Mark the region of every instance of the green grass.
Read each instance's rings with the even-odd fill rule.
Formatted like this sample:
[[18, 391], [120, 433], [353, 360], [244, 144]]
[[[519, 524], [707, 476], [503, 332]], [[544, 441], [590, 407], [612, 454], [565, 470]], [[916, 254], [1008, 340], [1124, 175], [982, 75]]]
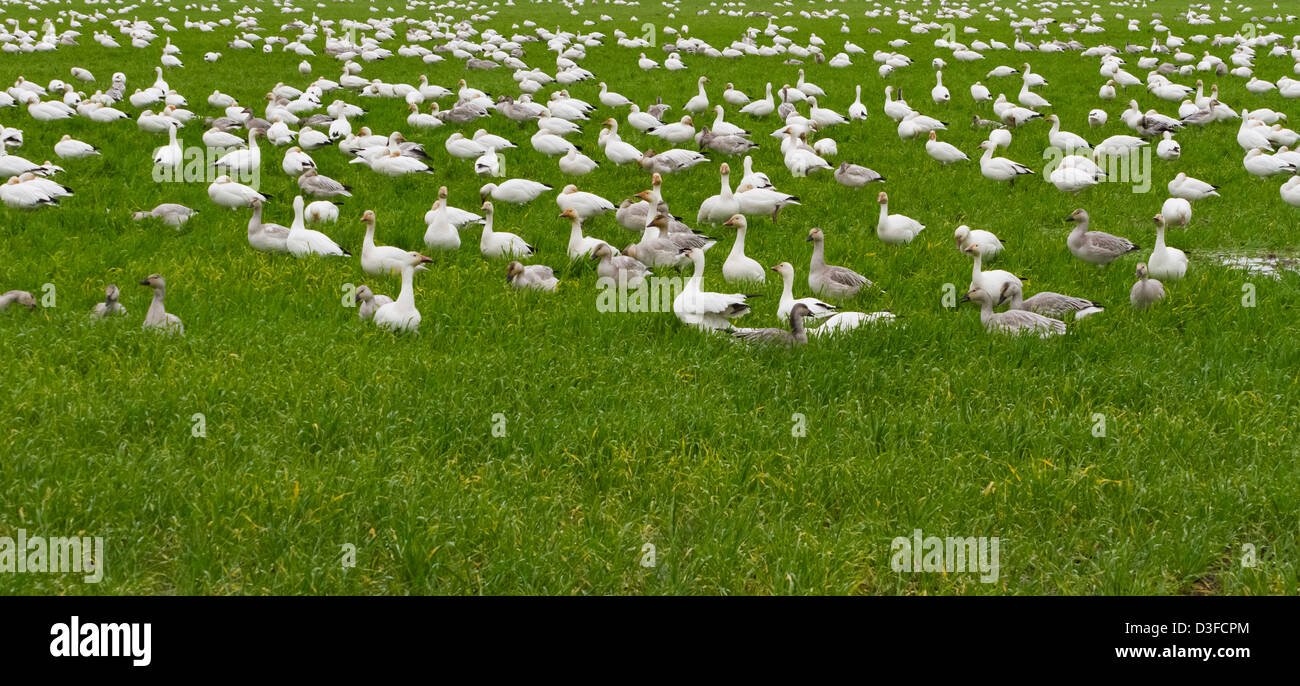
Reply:
[[[824, 174], [792, 180], [780, 161], [774, 118], [730, 120], [755, 130], [757, 167], [804, 206], [751, 223], [747, 252], [764, 264], [795, 264], [805, 294], [809, 226], [826, 231], [828, 260], [855, 268], [889, 291], [851, 308], [894, 310], [902, 325], [861, 331], [796, 350], [755, 350], [682, 327], [672, 315], [595, 312], [594, 267], [564, 259], [568, 222], [558, 219], [552, 193], [522, 208], [498, 204], [498, 228], [521, 232], [563, 281], [557, 294], [509, 291], [503, 265], [480, 257], [475, 228], [415, 282], [420, 334], [395, 336], [361, 323], [341, 304], [344, 283], [396, 295], [398, 281], [363, 275], [357, 260], [296, 259], [252, 252], [244, 240], [248, 214], [214, 207], [202, 184], [152, 184], [150, 151], [165, 142], [130, 123], [35, 122], [21, 109], [0, 110], [0, 122], [27, 132], [15, 153], [39, 162], [64, 132], [103, 148], [104, 156], [62, 163], [75, 192], [59, 209], [2, 210], [0, 289], [57, 287], [57, 306], [0, 313], [0, 534], [99, 535], [107, 538], [105, 580], [95, 587], [74, 576], [0, 574], [0, 592], [29, 593], [1296, 594], [1300, 353], [1296, 351], [1300, 277], [1279, 280], [1217, 266], [1207, 253], [1285, 251], [1300, 244], [1298, 212], [1241, 167], [1233, 122], [1180, 133], [1184, 158], [1154, 164], [1153, 192], [1107, 183], [1074, 197], [1024, 178], [1014, 188], [983, 179], [975, 163], [940, 170], [880, 109], [884, 84], [869, 53], [845, 70], [807, 63], [808, 78], [831, 93], [823, 104], [845, 113], [861, 83], [871, 119], [830, 130], [841, 155], [888, 177], [891, 208], [929, 226], [907, 247], [884, 246], [874, 235], [877, 186], [855, 193]], [[377, 211], [379, 243], [420, 248], [424, 215], [441, 184], [451, 188], [451, 203], [473, 209], [480, 180], [441, 147], [448, 132], [481, 128], [513, 138], [508, 175], [567, 183], [553, 161], [531, 151], [530, 132], [498, 116], [463, 126], [412, 132], [398, 101], [339, 96], [371, 111], [359, 124], [402, 132], [432, 152], [435, 175], [390, 180], [348, 163], [338, 150], [313, 154], [322, 172], [354, 186], [339, 223], [326, 231], [359, 254], [364, 208]], [[720, 48], [767, 21], [599, 4], [582, 9], [593, 20], [600, 12], [615, 18], [585, 28], [559, 4], [497, 6], [489, 25], [509, 37], [526, 17], [549, 29], [600, 30], [610, 37], [580, 62], [613, 88], [646, 105], [658, 94], [677, 109], [708, 74], [715, 101], [729, 80], [756, 98], [766, 81], [795, 83], [797, 69], [780, 58], [684, 56], [690, 70], [636, 69], [637, 51], [615, 46], [613, 30], [689, 24], [691, 33]], [[106, 86], [113, 70], [126, 72], [128, 92], [149, 85], [168, 34], [187, 66], [165, 73], [200, 116], [213, 114], [205, 99], [217, 87], [262, 113], [262, 95], [278, 80], [303, 87], [300, 57], [225, 48], [231, 28], [166, 34], [147, 50], [99, 48], [86, 21], [80, 47], [4, 57], [5, 78], [45, 82], [85, 66]], [[1018, 273], [1029, 291], [1052, 290], [1101, 301], [1106, 313], [1072, 326], [1071, 335], [1048, 342], [987, 335], [974, 308], [942, 306], [944, 283], [964, 288], [970, 261], [953, 248], [952, 231], [960, 222], [996, 231], [1009, 251], [994, 266]], [[999, 63], [1019, 66], [1025, 55], [990, 51], [986, 59], [944, 71], [954, 102], [929, 103], [935, 35], [911, 35], [894, 18], [862, 19], [869, 3], [795, 4], [790, 37], [804, 44], [810, 30], [826, 40], [832, 56], [847, 37], [869, 51], [903, 36], [916, 63], [890, 78], [914, 107], [952, 123], [942, 137], [972, 154], [985, 132], [970, 129], [969, 85]], [[1165, 184], [1179, 171], [1223, 186], [1223, 197], [1196, 203], [1187, 230], [1170, 230], [1169, 242], [1190, 252], [1188, 277], [1168, 286], [1167, 302], [1143, 313], [1126, 304], [1136, 261], [1132, 255], [1101, 271], [1072, 258], [1064, 219], [1076, 206], [1089, 210], [1095, 226], [1150, 246]], [[1174, 107], [1132, 87], [1115, 103], [1099, 105], [1097, 60], [1072, 53], [1029, 56], [1067, 130], [1096, 139], [1127, 131], [1117, 115], [1130, 98], [1172, 114]], [[919, 528], [930, 536], [999, 536], [1002, 572], [997, 584], [980, 584], [974, 574], [899, 574], [890, 569], [890, 540]], [[437, 66], [395, 57], [366, 65], [364, 75], [517, 93], [508, 70], [468, 72], [451, 57]], [[575, 138], [603, 167], [575, 183], [615, 201], [648, 187], [648, 175], [604, 162], [594, 122]], [[186, 326], [185, 337], [157, 336], [140, 328], [149, 292], [133, 284], [161, 272], [169, 280], [167, 306]], [[683, 218], [718, 188], [716, 162], [665, 179], [665, 198]], [[289, 224], [293, 181], [278, 169], [283, 151], [263, 142], [267, 220]], [[257, 19], [272, 36], [293, 19], [383, 16], [342, 2], [285, 15], [263, 2]], [[191, 205], [202, 213], [179, 231], [129, 216], [165, 200]], [[1254, 96], [1234, 76], [1217, 80], [1225, 103], [1297, 113], [1279, 95]], [[107, 282], [119, 283], [131, 317], [94, 323], [86, 315]], [[1007, 157], [1040, 168], [1045, 123], [1017, 129]], [[1238, 24], [1192, 27], [1175, 19], [1179, 3], [1150, 3], [1179, 35], [1232, 33]], [[779, 279], [763, 287], [747, 326], [775, 326]], [[1109, 18], [1109, 32], [1081, 40], [1149, 44], [1153, 33]], [[607, 215], [586, 230], [621, 246], [634, 240]], [[711, 250], [706, 288], [725, 289], [719, 271], [732, 237]], [[1259, 54], [1255, 73], [1274, 81], [1293, 61]], [[1012, 42], [1007, 22], [971, 21], [981, 38]], [[315, 42], [314, 74], [338, 78], [337, 63]], [[528, 44], [525, 62], [552, 71], [554, 54]], [[1112, 115], [1104, 130], [1087, 130], [1087, 110], [1102, 105]], [[222, 13], [188, 11], [192, 20], [228, 17], [242, 3], [222, 3]], [[803, 19], [803, 9], [844, 11], [854, 18]], [[594, 81], [571, 86], [571, 93], [597, 103]], [[340, 565], [341, 545], [357, 546], [356, 567]], [[195, 412], [206, 416], [206, 439], [190, 435]], [[984, 81], [1014, 98], [1018, 79]], [[638, 147], [662, 147], [628, 128], [623, 136]], [[640, 566], [643, 544], [656, 546], [656, 567]], [[807, 436], [792, 436], [792, 414], [807, 417]], [[1257, 306], [1242, 307], [1243, 284], [1255, 284]], [[1253, 568], [1240, 564], [1243, 544], [1261, 557]], [[1106, 437], [1093, 437], [1094, 413], [1105, 415]], [[505, 436], [493, 436], [494, 414], [505, 416]], [[199, 121], [180, 131], [198, 144]], [[211, 49], [225, 56], [213, 65], [201, 59]]]

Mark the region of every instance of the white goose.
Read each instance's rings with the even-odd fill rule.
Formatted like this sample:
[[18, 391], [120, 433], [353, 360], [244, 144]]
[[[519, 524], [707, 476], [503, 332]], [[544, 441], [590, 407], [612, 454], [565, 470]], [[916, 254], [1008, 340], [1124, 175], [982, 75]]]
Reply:
[[839, 308], [814, 297], [808, 297], [796, 299], [793, 296], [793, 284], [795, 276], [795, 270], [789, 262], [783, 262], [771, 267], [771, 270], [781, 275], [783, 281], [782, 292], [777, 312], [778, 319], [785, 320], [789, 318], [791, 311], [796, 304], [802, 304], [809, 308], [809, 319], [817, 319], [834, 314]]
[[1158, 279], [1175, 280], [1183, 278], [1186, 272], [1188, 264], [1188, 258], [1182, 250], [1166, 246], [1165, 235], [1166, 224], [1163, 215], [1158, 214], [1153, 217], [1156, 227], [1156, 238], [1155, 245], [1147, 264], [1151, 275]]
[[377, 327], [393, 331], [417, 331], [422, 318], [414, 303], [413, 278], [416, 268], [433, 260], [416, 252], [408, 252], [406, 261], [401, 268], [401, 289], [397, 300], [381, 306], [374, 312], [373, 320]]
[[742, 294], [726, 294], [702, 290], [702, 279], [705, 266], [704, 251], [698, 248], [687, 248], [681, 252], [694, 264], [693, 273], [682, 292], [677, 295], [673, 302], [673, 310], [679, 320], [685, 324], [697, 327], [703, 330], [725, 330], [731, 328], [731, 321], [748, 313], [751, 307], [745, 302], [749, 296]]
[[486, 184], [480, 188], [480, 197], [482, 201], [490, 197], [494, 200], [522, 205], [532, 201], [545, 192], [549, 191], [553, 188], [546, 184], [526, 179], [520, 179], [516, 178], [505, 181], [500, 184], [492, 183]]
[[[590, 257], [598, 247], [603, 245], [608, 246], [606, 242], [583, 234], [582, 227], [583, 218], [572, 208], [565, 209], [559, 214], [559, 218], [570, 220], [570, 235], [567, 248], [567, 253], [570, 260], [577, 260]], [[609, 246], [613, 254], [617, 255], [618, 251]]]
[[751, 283], [765, 283], [765, 271], [760, 263], [745, 255], [744, 248], [747, 229], [747, 222], [744, 216], [737, 213], [724, 222], [723, 226], [735, 228], [737, 233], [736, 239], [730, 252], [724, 263], [722, 270], [724, 280], [728, 283], [746, 282]]
[[910, 243], [926, 226], [909, 217], [899, 214], [890, 214], [888, 210], [888, 198], [887, 193], [882, 191], [878, 195], [878, 202], [880, 206], [880, 212], [876, 231], [879, 238], [885, 243], [894, 244]]
[[963, 152], [955, 146], [949, 143], [937, 140], [937, 132], [930, 130], [928, 139], [926, 143], [926, 152], [932, 158], [940, 162], [942, 166], [962, 161], [968, 161], [969, 157]]
[[1032, 175], [1037, 172], [1027, 166], [1002, 157], [993, 157], [994, 145], [987, 140], [980, 144], [979, 148], [985, 151], [980, 160], [980, 166], [982, 175], [992, 180], [999, 181], [1010, 181], [1013, 186], [1015, 178], [1020, 175]]
[[480, 252], [487, 259], [500, 259], [510, 257], [531, 257], [535, 249], [516, 234], [505, 232], [498, 232], [493, 230], [494, 208], [491, 201], [485, 201], [482, 206], [484, 217], [484, 225], [480, 240]]
[[982, 270], [982, 248], [977, 244], [968, 244], [964, 251], [973, 256], [972, 278], [969, 289], [981, 288], [991, 294], [1002, 294], [1004, 286], [1008, 284], [1023, 290], [1023, 285], [1020, 279], [1010, 272], [1003, 270]]
[[304, 201], [301, 195], [295, 197], [293, 204], [295, 216], [286, 239], [286, 247], [290, 253], [296, 257], [301, 258], [311, 255], [334, 256], [352, 256], [349, 252], [343, 249], [335, 242], [322, 232], [306, 228], [304, 222]]
[[374, 239], [376, 220], [376, 214], [371, 210], [366, 210], [361, 217], [360, 221], [365, 224], [366, 228], [361, 256], [361, 264], [364, 271], [369, 274], [376, 275], [388, 275], [400, 271], [407, 262], [409, 257], [409, 252], [393, 246], [376, 246]]

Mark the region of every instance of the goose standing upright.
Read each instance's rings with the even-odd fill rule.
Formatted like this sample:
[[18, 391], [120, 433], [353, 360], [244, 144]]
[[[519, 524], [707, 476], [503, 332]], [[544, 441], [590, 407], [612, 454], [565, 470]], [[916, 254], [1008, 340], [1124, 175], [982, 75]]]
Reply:
[[162, 276], [158, 274], [153, 274], [140, 282], [140, 285], [151, 287], [153, 291], [153, 297], [142, 327], [148, 329], [157, 329], [169, 333], [183, 334], [184, 328], [180, 319], [175, 315], [166, 312], [164, 304], [166, 284]]
[[824, 232], [819, 228], [812, 228], [806, 241], [813, 243], [813, 252], [811, 257], [808, 281], [810, 289], [816, 294], [828, 297], [845, 299], [855, 296], [863, 286], [872, 286], [872, 282], [852, 270], [841, 266], [827, 265], [824, 258]]
[[369, 274], [376, 275], [390, 275], [401, 270], [409, 260], [409, 253], [394, 246], [377, 246], [374, 239], [376, 220], [376, 214], [371, 210], [366, 210], [359, 220], [366, 226], [361, 257], [361, 264], [364, 271]]
[[910, 243], [926, 226], [906, 215], [888, 214], [888, 194], [882, 191], [878, 195], [878, 202], [880, 206], [880, 211], [877, 228], [877, 235], [884, 243], [895, 244]]
[[733, 215], [722, 224], [737, 230], [736, 239], [730, 252], [724, 263], [722, 271], [724, 279], [727, 283], [749, 282], [754, 283], [765, 283], [765, 270], [757, 261], [745, 255], [744, 248], [747, 229], [747, 222], [744, 216], [738, 213]]
[[1089, 230], [1089, 217], [1087, 212], [1081, 208], [1076, 210], [1066, 219], [1077, 224], [1067, 238], [1067, 246], [1076, 257], [1099, 267], [1108, 264], [1123, 255], [1141, 249], [1138, 245], [1127, 239], [1103, 232]]
[[1146, 263], [1139, 263], [1136, 268], [1137, 281], [1130, 290], [1130, 302], [1132, 307], [1136, 309], [1143, 309], [1165, 298], [1165, 291], [1163, 285], [1159, 280], [1150, 278]]
[[401, 289], [397, 300], [379, 307], [374, 313], [373, 320], [378, 327], [393, 331], [417, 331], [422, 318], [414, 303], [413, 276], [418, 267], [433, 260], [416, 252], [408, 252], [406, 260], [401, 269]]
[[1188, 259], [1185, 253], [1178, 249], [1167, 246], [1165, 240], [1166, 223], [1162, 214], [1156, 214], [1153, 218], [1156, 225], [1156, 236], [1155, 245], [1147, 264], [1151, 275], [1157, 279], [1174, 280], [1183, 278], [1187, 269]]
[[697, 222], [702, 223], [716, 224], [726, 221], [736, 214], [740, 212], [740, 203], [732, 193], [729, 177], [730, 169], [728, 163], [721, 163], [720, 168], [721, 188], [719, 194], [708, 198], [702, 203], [697, 214]]

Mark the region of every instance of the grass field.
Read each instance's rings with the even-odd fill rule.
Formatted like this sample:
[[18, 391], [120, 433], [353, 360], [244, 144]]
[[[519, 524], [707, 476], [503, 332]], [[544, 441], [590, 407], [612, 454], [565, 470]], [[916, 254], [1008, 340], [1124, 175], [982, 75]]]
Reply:
[[[1300, 243], [1300, 215], [1278, 198], [1279, 181], [1246, 174], [1233, 121], [1181, 132], [1182, 160], [1155, 160], [1150, 194], [1109, 182], [1072, 197], [1031, 176], [1010, 187], [982, 178], [977, 162], [941, 169], [881, 111], [884, 85], [869, 54], [902, 36], [915, 63], [890, 77], [914, 108], [951, 123], [943, 138], [974, 156], [987, 131], [972, 129], [969, 84], [978, 79], [1014, 98], [1019, 79], [985, 80], [994, 65], [1032, 63], [1066, 129], [1094, 140], [1129, 131], [1117, 117], [1130, 98], [1172, 114], [1176, 108], [1135, 87], [1103, 105], [1095, 57], [990, 51], [982, 62], [960, 63], [891, 17], [865, 18], [871, 3], [794, 3], [779, 21], [799, 44], [815, 31], [833, 56], [847, 38], [868, 50], [844, 70], [807, 62], [807, 77], [829, 93], [823, 104], [845, 113], [860, 83], [870, 119], [830, 129], [840, 156], [885, 174], [892, 209], [929, 226], [911, 246], [885, 246], [875, 235], [877, 185], [853, 192], [823, 173], [792, 180], [772, 137], [777, 119], [727, 118], [756, 132], [755, 166], [804, 203], [771, 220], [751, 219], [747, 253], [766, 265], [788, 260], [797, 268], [796, 295], [806, 295], [810, 226], [826, 231], [828, 261], [859, 270], [888, 291], [849, 308], [897, 312], [900, 322], [789, 351], [746, 348], [684, 327], [670, 314], [597, 313], [594, 265], [566, 262], [567, 227], [549, 194], [521, 208], [498, 203], [497, 227], [523, 234], [562, 278], [557, 294], [517, 293], [504, 285], [504, 267], [477, 254], [477, 228], [415, 280], [421, 333], [395, 336], [363, 323], [341, 301], [347, 283], [396, 296], [398, 280], [367, 277], [356, 259], [296, 259], [253, 252], [244, 238], [248, 214], [213, 206], [203, 184], [152, 183], [150, 152], [166, 138], [140, 132], [133, 122], [33, 121], [22, 108], [0, 109], [0, 123], [26, 131], [20, 155], [41, 162], [64, 133], [101, 147], [102, 158], [61, 161], [76, 196], [35, 213], [0, 208], [0, 290], [57, 288], [54, 307], [1, 312], [0, 531], [106, 537], [105, 580], [93, 586], [72, 575], [0, 574], [0, 592], [73, 594], [541, 593], [556, 594], [1296, 594], [1300, 488], [1299, 275], [1272, 278], [1218, 265], [1212, 253], [1291, 254]], [[689, 25], [689, 33], [721, 48], [767, 20], [695, 15], [710, 4], [690, 2], [671, 19], [664, 4], [565, 6], [521, 3], [474, 25], [512, 35], [521, 23], [608, 35], [580, 64], [644, 107], [661, 95], [676, 119], [702, 73], [716, 102], [728, 81], [755, 97], [798, 76], [782, 57], [684, 58], [688, 71], [643, 73], [612, 32]], [[168, 35], [187, 65], [164, 74], [199, 116], [216, 114], [205, 98], [216, 88], [261, 111], [267, 89], [340, 73], [317, 39], [311, 78], [298, 75], [296, 54], [227, 49], [235, 28], [165, 33], [148, 49], [133, 49], [115, 27], [85, 20], [79, 47], [0, 57], [0, 81], [67, 79], [71, 66], [91, 68], [104, 89], [113, 70], [127, 74], [127, 92], [149, 85]], [[370, 111], [358, 124], [427, 144], [435, 175], [385, 179], [330, 148], [312, 153], [322, 173], [354, 186], [330, 235], [359, 255], [365, 208], [378, 213], [378, 242], [420, 249], [424, 214], [444, 184], [455, 206], [474, 209], [481, 180], [442, 148], [449, 131], [487, 129], [521, 145], [507, 156], [509, 174], [562, 186], [570, 180], [527, 144], [527, 130], [499, 116], [423, 132], [406, 127], [404, 104], [336, 92]], [[944, 307], [944, 283], [965, 290], [971, 262], [955, 250], [951, 232], [961, 222], [996, 232], [1009, 248], [997, 264], [1039, 289], [1093, 298], [1109, 308], [1053, 341], [986, 335], [973, 306]], [[1192, 225], [1168, 236], [1192, 261], [1163, 304], [1139, 313], [1127, 306], [1134, 267], [1149, 249], [1099, 271], [1066, 251], [1067, 214], [1083, 206], [1097, 227], [1150, 246], [1166, 183], [1180, 171], [1222, 186], [1223, 197], [1195, 202]], [[996, 584], [963, 573], [894, 573], [890, 541], [919, 529], [933, 536], [997, 536], [1002, 544]], [[461, 77], [490, 94], [517, 94], [509, 69], [472, 73], [452, 57], [435, 66], [400, 57], [364, 65], [366, 78], [454, 86]], [[1174, 18], [1184, 3], [1163, 1], [1122, 12], [1145, 21], [1135, 33], [1105, 7], [1107, 33], [1076, 36], [1088, 44], [1151, 44], [1150, 12], [1161, 12], [1176, 35], [1232, 33], [1247, 19], [1196, 27]], [[616, 202], [650, 186], [642, 170], [607, 164], [595, 143], [600, 119], [626, 116], [603, 107], [575, 140], [603, 167], [573, 183]], [[284, 149], [262, 142], [266, 220], [289, 225], [296, 184], [279, 170]], [[687, 220], [719, 184], [714, 161], [665, 180], [666, 201]], [[292, 19], [384, 17], [364, 4], [327, 3], [288, 15], [267, 3], [248, 3], [267, 36]], [[183, 338], [140, 330], [150, 293], [136, 283], [154, 271], [168, 278], [167, 308], [185, 321]], [[1246, 92], [1243, 79], [1202, 74], [1231, 106], [1298, 112], [1292, 100]], [[1047, 124], [1019, 128], [1005, 156], [1041, 168]], [[169, 200], [201, 211], [179, 231], [129, 215]], [[109, 282], [120, 285], [130, 317], [97, 323], [86, 315]], [[221, 2], [219, 12], [137, 6], [127, 17], [217, 20], [246, 4]], [[742, 326], [774, 326], [781, 281], [772, 274]], [[956, 22], [977, 38], [1013, 41], [1005, 15]], [[705, 287], [729, 292], [719, 270], [733, 237], [718, 227]], [[587, 232], [621, 246], [635, 240], [608, 215], [587, 223]], [[1255, 74], [1271, 81], [1292, 73], [1293, 60], [1259, 53]], [[940, 107], [928, 100], [938, 56], [954, 100]], [[545, 42], [527, 45], [526, 63], [553, 72]], [[1096, 106], [1112, 115], [1106, 128], [1089, 130], [1085, 115]], [[127, 47], [108, 51], [90, 37], [107, 29]], [[831, 7], [850, 15], [848, 35], [837, 18], [802, 17]], [[624, 126], [624, 138], [641, 149], [663, 145]], [[186, 143], [199, 144], [201, 120], [180, 130]], [[592, 80], [569, 91], [597, 104]], [[344, 544], [356, 546], [355, 567], [340, 564]], [[1245, 545], [1259, 552], [1254, 567], [1240, 564]], [[194, 414], [204, 415], [206, 437], [194, 437]], [[655, 546], [655, 566], [642, 566], [644, 545]], [[437, 10], [459, 21], [473, 12], [449, 7]], [[428, 19], [427, 6], [391, 11]], [[1242, 306], [1244, 285], [1254, 287], [1255, 307]]]

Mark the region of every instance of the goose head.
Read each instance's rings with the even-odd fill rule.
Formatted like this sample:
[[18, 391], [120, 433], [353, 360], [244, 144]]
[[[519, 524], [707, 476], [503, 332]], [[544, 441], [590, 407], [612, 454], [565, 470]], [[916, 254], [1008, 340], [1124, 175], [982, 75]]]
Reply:
[[821, 243], [824, 239], [823, 231], [819, 228], [813, 227], [815, 228], [810, 229], [806, 242]]
[[1072, 212], [1066, 219], [1066, 221], [1081, 223], [1088, 220], [1088, 215], [1086, 211], [1081, 208]]
[[1136, 278], [1140, 280], [1146, 280], [1148, 277], [1148, 269], [1146, 263], [1138, 263], [1135, 270], [1136, 274]]
[[151, 287], [156, 291], [165, 288], [165, 279], [159, 274], [156, 273], [149, 276], [145, 279], [139, 282], [139, 285]]
[[1005, 281], [1000, 290], [999, 297], [995, 305], [1000, 305], [1006, 302], [1012, 301], [1016, 295], [1023, 295], [1020, 291], [1020, 286], [1013, 282]]
[[981, 287], [975, 287], [966, 292], [960, 299], [961, 302], [984, 302], [987, 298], [987, 294]]
[[571, 208], [567, 208], [558, 215], [559, 218], [566, 218], [572, 220], [576, 220], [578, 217], [577, 213]]
[[523, 274], [525, 270], [523, 265], [517, 261], [510, 261], [507, 266], [506, 275], [507, 283], [511, 282]]
[[368, 302], [374, 299], [374, 293], [365, 285], [360, 285], [354, 292], [355, 300], [359, 302]]
[[978, 257], [982, 256], [982, 250], [978, 244], [974, 243], [969, 243], [964, 248], [962, 251], [975, 257]]
[[668, 227], [668, 220], [666, 216], [662, 214], [658, 214], [650, 221], [650, 225], [654, 226], [662, 231], [666, 231]]
[[497, 190], [498, 186], [494, 183], [489, 183], [480, 188], [480, 199], [484, 204], [484, 209], [488, 209], [489, 202], [486, 201], [490, 194]]
[[592, 251], [590, 259], [596, 260], [600, 260], [608, 257], [612, 257], [612, 251], [609, 245], [605, 243], [601, 243]]
[[965, 225], [961, 225], [954, 231], [954, 237], [956, 241], [957, 247], [960, 250], [964, 250], [965, 241], [969, 237], [971, 230], [969, 226]]
[[360, 221], [368, 225], [374, 225], [376, 218], [375, 213], [371, 210], [367, 210], [360, 216]]
[[793, 277], [793, 266], [788, 262], [783, 262], [771, 267], [769, 269], [783, 276], [783, 277], [788, 279]]
[[878, 198], [877, 200], [879, 204], [884, 205], [888, 204], [888, 197], [886, 192], [882, 191], [878, 194]]
[[747, 228], [747, 221], [744, 215], [740, 214], [734, 214], [726, 220], [722, 225], [726, 227], [730, 227], [738, 229], [743, 229]]
[[119, 299], [120, 293], [118, 287], [114, 284], [109, 284], [105, 290], [105, 298], [107, 302], [115, 302]]
[[433, 262], [432, 258], [426, 256], [416, 251], [411, 251], [407, 253], [408, 263], [412, 266], [418, 266], [423, 264]]

